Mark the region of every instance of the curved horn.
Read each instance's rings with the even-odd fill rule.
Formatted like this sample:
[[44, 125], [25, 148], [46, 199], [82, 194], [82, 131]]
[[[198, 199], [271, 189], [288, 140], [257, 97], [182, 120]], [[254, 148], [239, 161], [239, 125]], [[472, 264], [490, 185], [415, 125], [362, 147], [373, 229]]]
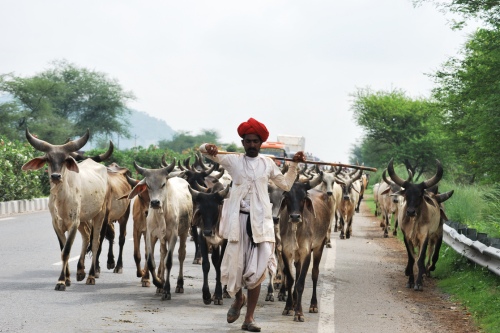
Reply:
[[67, 143], [62, 146], [65, 151], [68, 152], [74, 152], [80, 150], [87, 142], [89, 138], [90, 134], [89, 130], [88, 128], [85, 134], [85, 135], [73, 141], [71, 141]]
[[172, 172], [172, 171], [174, 168], [176, 163], [176, 159], [174, 158], [172, 163], [169, 165], [163, 168], [163, 170], [167, 172], [168, 173]]
[[352, 178], [352, 182], [353, 182], [361, 178], [362, 174], [363, 171], [360, 169], [359, 169], [357, 174]]
[[196, 201], [197, 195], [198, 197], [199, 192], [193, 189], [192, 189], [190, 185], [188, 185], [188, 188], [191, 194], [193, 202], [195, 199]]
[[454, 191], [455, 190], [451, 190], [451, 191], [445, 193], [437, 194], [435, 197], [438, 203], [441, 203], [449, 199], [453, 195]]
[[165, 157], [166, 157], [166, 154], [163, 154], [161, 160], [161, 166], [164, 167], [168, 166], [168, 162], [167, 164]]
[[391, 185], [393, 182], [387, 179], [386, 174], [387, 169], [386, 168], [383, 172], [382, 177], [385, 183], [388, 183], [386, 184]]
[[51, 149], [52, 145], [45, 141], [39, 139], [35, 137], [29, 132], [28, 128], [26, 128], [26, 137], [29, 143], [37, 150], [44, 152], [49, 152]]
[[[183, 170], [181, 171], [186, 171], [187, 169], [183, 166], [182, 165], [180, 161], [180, 159], [177, 164], [178, 164], [179, 169]], [[167, 165], [165, 162], [165, 166]]]
[[224, 199], [227, 195], [229, 192], [230, 186], [226, 186], [224, 189], [217, 192], [216, 191], [216, 195], [220, 197], [220, 199]]
[[313, 188], [317, 186], [322, 182], [323, 176], [323, 172], [320, 172], [317, 176], [309, 181], [309, 185], [312, 189]]
[[205, 171], [209, 169], [203, 162], [203, 158], [201, 154], [202, 153], [198, 153], [196, 154], [198, 163], [201, 167]]
[[110, 144], [108, 150], [104, 153], [91, 158], [96, 162], [102, 162], [108, 159], [112, 154], [114, 150], [114, 146], [111, 140], [110, 139]]
[[200, 192], [206, 193], [210, 190], [208, 188], [201, 186], [198, 182], [194, 182], [194, 186], [197, 191]]
[[225, 172], [225, 169], [224, 168], [220, 168], [219, 170], [219, 174], [215, 176], [213, 176], [217, 179], [221, 179]]
[[137, 164], [135, 160], [134, 160], [133, 164], [135, 169], [136, 169], [137, 172], [143, 176], [144, 176], [144, 174], [146, 170], [145, 168], [141, 167]]
[[441, 179], [443, 175], [443, 169], [440, 161], [436, 159], [437, 165], [437, 171], [435, 175], [430, 179], [423, 182], [424, 186], [424, 188], [428, 188], [433, 186], [437, 184]]
[[393, 163], [393, 159], [392, 157], [388, 165], [387, 170], [391, 179], [398, 185], [402, 187], [404, 187], [404, 185], [405, 181], [398, 176], [396, 174], [394, 170]]
[[127, 181], [130, 186], [135, 187], [140, 181], [130, 177], [128, 174], [125, 174]]
[[215, 162], [209, 170], [205, 169], [203, 170], [206, 170], [201, 172], [204, 173], [204, 177], [208, 176], [209, 175], [217, 168], [218, 168], [219, 165], [216, 163]]

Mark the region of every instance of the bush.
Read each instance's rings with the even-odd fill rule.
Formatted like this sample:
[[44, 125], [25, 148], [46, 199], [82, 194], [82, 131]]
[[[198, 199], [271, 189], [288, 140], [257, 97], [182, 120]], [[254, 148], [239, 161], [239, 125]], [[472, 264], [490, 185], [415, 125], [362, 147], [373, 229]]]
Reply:
[[42, 184], [44, 178], [47, 180], [45, 184], [48, 184], [48, 178], [44, 169], [37, 171], [22, 171], [20, 167], [37, 155], [36, 152], [29, 143], [23, 143], [16, 141], [9, 141], [0, 136], [0, 201], [6, 201], [28, 199], [43, 197], [48, 195], [48, 188]]

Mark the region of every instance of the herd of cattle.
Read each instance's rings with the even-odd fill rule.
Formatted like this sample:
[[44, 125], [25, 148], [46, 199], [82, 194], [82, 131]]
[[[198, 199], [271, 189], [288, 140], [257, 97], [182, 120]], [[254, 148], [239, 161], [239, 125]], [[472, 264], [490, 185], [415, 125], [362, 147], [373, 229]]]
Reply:
[[[186, 254], [187, 238], [191, 235], [197, 250], [193, 264], [202, 264], [204, 278], [202, 292], [204, 304], [223, 304], [223, 298], [229, 297], [220, 282], [220, 264], [224, 254], [225, 242], [219, 235], [218, 224], [224, 199], [230, 194], [231, 178], [218, 164], [206, 165], [201, 156], [197, 156], [193, 164], [188, 160], [168, 163], [163, 157], [158, 169], [147, 169], [134, 162], [134, 167], [143, 180], [133, 179], [130, 171], [113, 163], [107, 167], [100, 163], [112, 155], [113, 146], [104, 154], [88, 158], [77, 153], [89, 140], [89, 131], [79, 139], [60, 145], [54, 145], [36, 138], [26, 129], [27, 140], [36, 150], [46, 153], [25, 163], [22, 170], [37, 170], [47, 164], [51, 184], [49, 205], [53, 226], [59, 241], [61, 252], [62, 268], [55, 290], [64, 291], [71, 283], [68, 261], [77, 230], [82, 236], [82, 246], [76, 276], [78, 281], [85, 279], [85, 255], [92, 251], [92, 262], [85, 284], [93, 285], [100, 272], [99, 259], [102, 243], [106, 237], [110, 242], [106, 267], [120, 274], [123, 268], [122, 257], [127, 222], [131, 211], [133, 219], [134, 259], [143, 287], [149, 287], [151, 279], [163, 299], [171, 299], [170, 280], [175, 245], [179, 242], [178, 258], [179, 270], [175, 292], [183, 293], [183, 266]], [[350, 171], [332, 167], [321, 171], [317, 166], [310, 168], [302, 167], [290, 191], [286, 192], [269, 183], [269, 194], [272, 205], [276, 239], [276, 252], [279, 264], [276, 276], [270, 276], [266, 300], [274, 301], [274, 287], [279, 285], [278, 299], [286, 302], [283, 315], [294, 313], [294, 321], [305, 321], [301, 303], [306, 276], [312, 259], [313, 292], [308, 312], [318, 312], [316, 289], [319, 273], [319, 266], [324, 248], [330, 247], [331, 228], [338, 232], [340, 239], [349, 239], [352, 235], [352, 224], [370, 177], [361, 170]], [[405, 181], [396, 174], [391, 159], [381, 182], [373, 186], [376, 215], [382, 215], [383, 236], [387, 238], [392, 214], [396, 220], [394, 235], [399, 222], [408, 254], [408, 262], [405, 272], [409, 278], [407, 287], [422, 290], [422, 276], [434, 270], [442, 240], [444, 214], [442, 202], [450, 198], [454, 191], [438, 195], [437, 186], [444, 172], [438, 160], [436, 176], [419, 184], [412, 183], [412, 173]], [[113, 253], [114, 221], [120, 226], [119, 254], [116, 266]], [[209, 255], [216, 272], [216, 285], [213, 295], [208, 285]], [[145, 264], [141, 267], [140, 237], [145, 241]], [[160, 262], [156, 269], [154, 250], [159, 240]], [[412, 270], [416, 260], [418, 269], [416, 281]], [[282, 168], [283, 175], [288, 171], [285, 164]]]

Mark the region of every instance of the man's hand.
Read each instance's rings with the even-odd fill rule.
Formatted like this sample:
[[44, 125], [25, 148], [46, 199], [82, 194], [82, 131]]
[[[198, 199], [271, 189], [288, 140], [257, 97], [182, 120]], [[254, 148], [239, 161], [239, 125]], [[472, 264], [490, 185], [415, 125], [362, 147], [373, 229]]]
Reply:
[[208, 155], [215, 156], [217, 155], [218, 151], [218, 149], [216, 145], [212, 144], [206, 144], [205, 147], [206, 150]]
[[305, 156], [303, 152], [304, 151], [299, 151], [294, 155], [293, 160], [295, 162], [306, 162]]

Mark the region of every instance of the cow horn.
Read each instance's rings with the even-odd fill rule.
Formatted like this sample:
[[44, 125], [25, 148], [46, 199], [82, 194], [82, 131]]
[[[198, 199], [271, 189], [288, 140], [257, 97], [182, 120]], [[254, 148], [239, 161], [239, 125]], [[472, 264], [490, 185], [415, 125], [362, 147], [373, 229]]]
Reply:
[[451, 191], [445, 193], [437, 194], [435, 197], [438, 203], [441, 203], [449, 199], [453, 195], [454, 191], [455, 190], [451, 190]]
[[80, 150], [87, 142], [89, 138], [90, 134], [89, 130], [88, 128], [85, 134], [85, 135], [73, 141], [71, 141], [67, 143], [62, 146], [66, 152], [74, 152]]
[[163, 168], [162, 170], [166, 171], [168, 173], [172, 172], [174, 168], [176, 163], [176, 159], [174, 158], [172, 163], [169, 165]]
[[205, 171], [209, 169], [203, 162], [203, 158], [201, 154], [202, 153], [198, 153], [196, 154], [198, 163], [201, 167]]
[[428, 188], [433, 186], [438, 183], [441, 179], [443, 175], [443, 169], [440, 161], [436, 159], [437, 165], [437, 171], [435, 175], [430, 179], [423, 182], [424, 186], [424, 188]]
[[223, 168], [219, 168], [219, 174], [214, 177], [217, 179], [221, 179], [225, 172], [225, 169]]
[[390, 185], [394, 182], [388, 180], [386, 176], [386, 172], [387, 170], [386, 168], [383, 172], [382, 177], [385, 183], [388, 183], [386, 184]]
[[323, 172], [320, 172], [317, 176], [309, 181], [309, 185], [312, 189], [313, 188], [317, 186], [322, 182], [323, 176]]
[[218, 191], [216, 194], [217, 195], [222, 199], [224, 199], [227, 195], [229, 192], [229, 190], [230, 186], [226, 186], [223, 190]]
[[114, 150], [114, 146], [111, 140], [110, 139], [110, 144], [108, 150], [104, 153], [91, 158], [96, 162], [102, 162], [108, 159], [112, 154]]
[[167, 164], [165, 157], [166, 157], [166, 154], [163, 154], [161, 160], [161, 166], [164, 167], [168, 166], [168, 162]]
[[29, 143], [37, 150], [44, 152], [49, 152], [51, 149], [52, 145], [45, 141], [39, 139], [35, 137], [29, 132], [28, 128], [26, 128], [26, 137]]
[[359, 169], [357, 174], [354, 174], [356, 175], [352, 178], [352, 182], [353, 182], [361, 178], [362, 174], [363, 171], [360, 169]]
[[392, 157], [388, 165], [387, 170], [391, 179], [398, 185], [402, 187], [406, 187], [404, 185], [405, 181], [398, 176], [396, 174], [394, 170], [393, 163], [393, 159]]
[[209, 189], [200, 185], [198, 182], [194, 182], [194, 186], [196, 191], [206, 193], [210, 190]]
[[[203, 169], [205, 170], [201, 172], [204, 172], [204, 177], [205, 177], [211, 174], [215, 169], [219, 167], [220, 166], [216, 163], [214, 163], [211, 168], [207, 170], [208, 169]], [[204, 168], [206, 167], [204, 166], [203, 166]]]
[[144, 176], [144, 174], [146, 170], [145, 168], [141, 167], [137, 164], [135, 160], [134, 161], [133, 163], [135, 168], [138, 173]]
[[178, 162], [179, 163], [177, 163], [180, 170], [185, 171], [187, 170], [181, 163], [180, 159]]
[[193, 202], [195, 200], [196, 200], [197, 195], [198, 197], [199, 192], [193, 189], [192, 189], [190, 185], [188, 185], [188, 188], [191, 194]]
[[135, 179], [131, 177], [127, 174], [125, 174], [127, 181], [130, 186], [135, 187], [140, 181]]

